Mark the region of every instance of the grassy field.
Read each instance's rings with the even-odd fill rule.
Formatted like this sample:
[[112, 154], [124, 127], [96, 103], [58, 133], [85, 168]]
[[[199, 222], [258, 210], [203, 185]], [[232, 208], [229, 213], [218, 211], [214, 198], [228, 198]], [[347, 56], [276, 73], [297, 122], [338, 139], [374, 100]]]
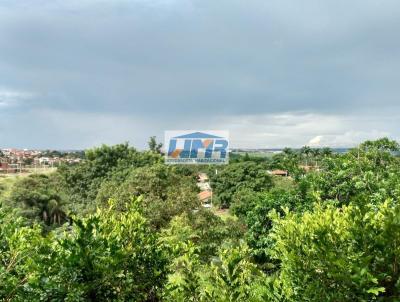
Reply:
[[276, 153], [271, 152], [261, 151], [249, 152], [237, 151], [232, 153], [232, 154], [238, 155], [245, 156], [246, 153], [251, 157], [270, 158]]
[[32, 169], [27, 172], [22, 173], [18, 173], [0, 174], [0, 202], [1, 202], [8, 197], [11, 191], [13, 185], [17, 180], [28, 176], [29, 175], [36, 173], [44, 174], [48, 174], [53, 172], [56, 171], [56, 168], [39, 168], [35, 169]]
[[26, 177], [24, 176], [15, 176], [17, 175], [11, 176], [2, 176], [4, 175], [0, 176], [0, 202], [1, 202], [8, 197], [11, 192], [11, 189], [14, 183], [21, 177]]
[[48, 174], [54, 172], [58, 169], [54, 167], [50, 168], [34, 168], [28, 169], [28, 172], [24, 174], [33, 174], [33, 173]]

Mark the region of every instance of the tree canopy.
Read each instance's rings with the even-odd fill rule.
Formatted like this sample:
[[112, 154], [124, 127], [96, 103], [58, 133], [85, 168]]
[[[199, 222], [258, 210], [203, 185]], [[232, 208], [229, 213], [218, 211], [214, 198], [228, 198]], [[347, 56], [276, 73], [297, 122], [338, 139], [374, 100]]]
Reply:
[[[400, 171], [399, 144], [386, 138], [366, 142], [344, 153], [306, 147], [298, 150], [286, 149], [268, 159], [260, 159], [249, 154], [236, 156], [234, 161], [225, 166], [166, 166], [154, 137], [149, 151], [139, 151], [126, 144], [103, 146], [86, 151], [84, 160], [77, 164], [60, 166], [54, 173], [0, 178], [0, 301], [197, 301], [241, 302], [248, 301], [294, 302], [301, 301], [398, 301], [400, 296]], [[198, 192], [212, 188], [213, 208], [202, 207]], [[274, 169], [288, 169], [289, 176], [274, 176], [268, 172]], [[198, 173], [205, 173], [210, 179], [209, 185], [199, 184]]]

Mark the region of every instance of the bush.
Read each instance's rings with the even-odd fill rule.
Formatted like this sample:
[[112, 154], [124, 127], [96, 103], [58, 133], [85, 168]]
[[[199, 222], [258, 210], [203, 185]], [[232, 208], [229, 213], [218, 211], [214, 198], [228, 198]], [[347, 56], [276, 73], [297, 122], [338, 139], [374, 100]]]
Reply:
[[124, 213], [114, 212], [112, 206], [106, 210], [100, 210], [95, 214], [83, 219], [75, 219], [72, 228], [49, 233], [46, 237], [42, 237], [40, 229], [37, 225], [33, 228], [21, 227], [21, 221], [12, 222], [11, 217], [0, 212], [0, 300], [9, 301], [155, 301], [163, 286], [167, 271], [168, 261], [158, 242], [156, 234], [151, 232], [146, 220], [141, 214], [136, 203], [131, 203]]
[[16, 213], [7, 211], [0, 205], [0, 301], [39, 301], [40, 292], [36, 286], [40, 279], [40, 274], [37, 267], [46, 263], [46, 257], [50, 252], [50, 248], [49, 241], [41, 236], [41, 228], [36, 225], [32, 228], [24, 226], [24, 222], [22, 218], [16, 218]]
[[280, 261], [281, 265], [279, 278], [283, 283], [284, 291], [287, 297], [295, 301], [370, 301], [376, 299], [387, 301], [396, 301], [400, 294], [400, 272], [399, 268], [400, 244], [400, 205], [390, 200], [376, 208], [371, 206], [367, 212], [353, 205], [336, 208], [330, 205], [325, 208], [319, 205], [311, 212], [307, 212], [303, 215], [287, 212], [285, 218], [280, 218], [276, 212], [272, 216], [274, 224], [270, 238], [274, 243], [271, 252], [272, 257]]
[[164, 295], [166, 301], [177, 302], [191, 301], [206, 302], [210, 301], [221, 302], [230, 301], [234, 302], [249, 301], [259, 302], [264, 301], [268, 301], [265, 296], [268, 295], [264, 289], [268, 278], [253, 264], [249, 261], [248, 252], [248, 248], [241, 243], [238, 247], [221, 248], [218, 257], [210, 264], [202, 265], [195, 253], [195, 248], [191, 245], [187, 245], [187, 252], [182, 256], [177, 258], [174, 263], [175, 272], [169, 276]]
[[243, 162], [230, 164], [216, 175], [212, 175], [211, 183], [216, 197], [215, 202], [224, 208], [229, 208], [236, 192], [243, 189], [247, 189], [256, 192], [266, 191], [273, 186], [272, 178], [268, 173], [265, 165], [249, 161], [247, 162]]
[[288, 192], [281, 190], [274, 190], [269, 193], [262, 193], [258, 194], [258, 198], [255, 203], [253, 209], [247, 213], [246, 220], [248, 228], [247, 236], [246, 237], [248, 245], [251, 247], [251, 251], [255, 261], [259, 264], [263, 265], [266, 270], [275, 269], [277, 263], [269, 258], [269, 250], [271, 247], [271, 240], [269, 236], [269, 233], [272, 227], [272, 220], [269, 216], [269, 214], [273, 209], [279, 213], [284, 214], [284, 209], [287, 208], [301, 212], [306, 206], [296, 192]]
[[33, 223], [34, 221], [41, 222], [48, 226], [53, 225], [60, 225], [67, 221], [67, 217], [64, 205], [65, 203], [65, 198], [60, 191], [57, 180], [54, 175], [33, 174], [19, 180], [14, 184], [12, 192], [9, 199], [12, 207], [19, 209], [21, 213]]
[[229, 219], [225, 221], [208, 210], [201, 209], [196, 212], [188, 214], [186, 213], [175, 217], [171, 222], [168, 227], [162, 231], [161, 239], [172, 257], [182, 256], [186, 248], [187, 244], [192, 243], [196, 245], [196, 253], [200, 261], [206, 263], [216, 256], [219, 248], [227, 241], [233, 242], [237, 242], [243, 237], [244, 231], [243, 225], [239, 222], [235, 220]]
[[148, 219], [152, 226], [156, 229], [166, 226], [173, 217], [192, 210], [200, 206], [200, 203], [197, 196], [197, 188], [194, 179], [190, 176], [184, 176], [177, 174], [173, 168], [160, 164], [147, 167], [143, 167], [129, 170], [128, 175], [121, 181], [119, 177], [113, 178], [103, 183], [97, 196], [97, 205], [102, 206], [111, 198], [117, 201], [116, 210], [125, 211], [124, 206], [134, 197], [143, 196], [143, 214]]

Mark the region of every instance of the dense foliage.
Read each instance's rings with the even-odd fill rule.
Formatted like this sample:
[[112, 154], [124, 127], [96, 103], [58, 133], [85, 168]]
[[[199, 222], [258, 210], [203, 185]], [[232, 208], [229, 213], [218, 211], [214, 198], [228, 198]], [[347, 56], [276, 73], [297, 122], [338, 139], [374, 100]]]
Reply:
[[140, 301], [156, 299], [157, 293], [161, 287], [167, 271], [165, 267], [167, 261], [158, 243], [156, 234], [151, 233], [145, 219], [136, 208], [134, 204], [129, 205], [124, 213], [113, 211], [112, 204], [108, 209], [100, 210], [84, 219], [75, 219], [72, 228], [68, 228], [42, 238], [39, 227], [31, 228], [23, 227], [20, 220], [9, 224], [11, 218], [1, 211], [1, 263], [0, 280], [1, 278], [0, 293], [1, 297], [10, 301], [111, 301]]
[[56, 177], [50, 177], [46, 175], [33, 174], [19, 180], [15, 184], [10, 197], [11, 204], [15, 207], [20, 209], [22, 215], [35, 221], [42, 222], [46, 225], [56, 224], [60, 225], [67, 220], [64, 207], [65, 197], [58, 186], [58, 182]]
[[174, 167], [157, 164], [146, 167], [141, 167], [124, 172], [124, 177], [117, 173], [107, 180], [102, 183], [98, 192], [96, 199], [96, 205], [106, 204], [111, 197], [118, 202], [118, 210], [123, 211], [126, 203], [134, 196], [143, 196], [143, 210], [145, 215], [156, 229], [166, 225], [171, 218], [186, 211], [190, 211], [200, 205], [196, 194], [197, 188], [192, 177], [183, 176], [175, 171]]
[[[0, 179], [0, 301], [275, 301], [400, 301], [400, 164], [398, 143], [385, 138], [375, 141], [368, 141], [345, 153], [335, 153], [328, 149], [314, 149], [307, 147], [297, 150], [289, 149], [268, 158], [236, 154], [230, 164], [222, 167], [194, 166], [170, 166], [163, 164], [161, 146], [153, 136], [149, 141], [149, 150], [140, 152], [126, 144], [99, 147], [85, 152], [85, 160], [77, 164], [60, 166], [55, 173]], [[214, 209], [203, 208], [198, 198], [197, 176], [200, 172], [208, 174], [213, 192]], [[273, 176], [270, 170], [283, 169], [289, 171], [289, 177]]]
[[255, 192], [260, 192], [269, 189], [272, 185], [272, 181], [271, 177], [268, 173], [265, 165], [260, 164], [250, 161], [245, 161], [238, 163], [234, 163], [224, 168], [219, 172], [213, 175], [211, 179], [216, 196], [216, 202], [222, 207], [229, 207], [235, 194], [239, 189], [249, 189]]
[[400, 274], [398, 261], [400, 254], [400, 205], [390, 200], [377, 207], [371, 206], [368, 210], [352, 205], [339, 208], [330, 205], [325, 208], [320, 205], [316, 206], [314, 210], [301, 215], [289, 212], [283, 220], [273, 213], [274, 226], [270, 236], [274, 243], [270, 253], [273, 258], [280, 261], [279, 279], [283, 282], [283, 288], [288, 299], [296, 301], [302, 300], [313, 301], [364, 301], [373, 300], [377, 295], [382, 300], [392, 301], [400, 297]]

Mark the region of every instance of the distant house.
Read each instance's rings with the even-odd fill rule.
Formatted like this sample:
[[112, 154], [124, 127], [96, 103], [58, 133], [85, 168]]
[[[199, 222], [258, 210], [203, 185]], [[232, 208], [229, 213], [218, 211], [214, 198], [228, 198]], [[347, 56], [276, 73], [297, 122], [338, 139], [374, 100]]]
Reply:
[[278, 170], [273, 170], [269, 172], [269, 173], [273, 175], [287, 177], [288, 175], [288, 171], [286, 170], [280, 170], [276, 169]]
[[0, 164], [0, 173], [7, 173], [9, 167], [8, 163], [2, 162]]
[[204, 183], [209, 181], [209, 179], [206, 173], [199, 173], [198, 176], [198, 180], [200, 183]]
[[38, 157], [40, 158], [35, 158], [34, 163], [35, 161], [35, 164], [43, 165], [47, 166], [45, 165], [52, 165], [54, 163], [54, 159], [53, 158], [45, 157]]
[[212, 198], [212, 192], [210, 191], [203, 191], [198, 194], [198, 197], [202, 204], [206, 204], [211, 202]]
[[198, 193], [198, 198], [200, 201], [203, 207], [207, 208], [211, 208], [212, 206], [212, 190], [211, 186], [209, 182], [209, 179], [206, 173], [199, 173], [197, 177], [198, 180], [197, 185], [200, 190], [200, 193]]
[[21, 164], [19, 163], [7, 163], [4, 162], [0, 163], [0, 172], [3, 173], [18, 173], [16, 172], [21, 171]]

